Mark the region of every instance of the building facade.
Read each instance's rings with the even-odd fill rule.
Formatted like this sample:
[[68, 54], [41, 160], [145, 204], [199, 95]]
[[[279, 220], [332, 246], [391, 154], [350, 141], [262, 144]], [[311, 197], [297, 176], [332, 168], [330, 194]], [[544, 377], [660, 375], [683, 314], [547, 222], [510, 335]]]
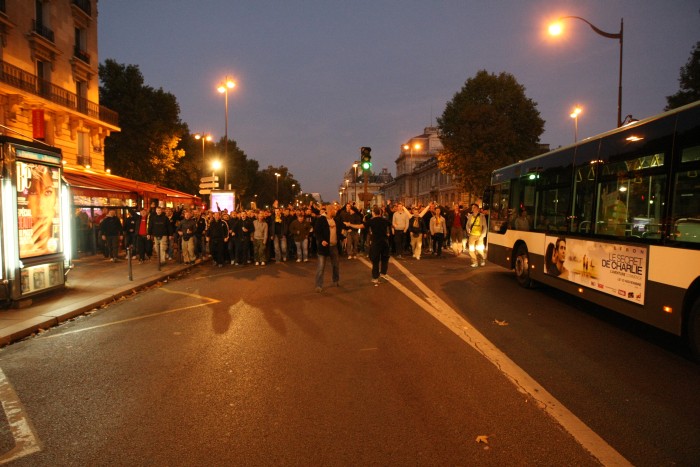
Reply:
[[[340, 204], [353, 203], [361, 208], [365, 208], [369, 209], [374, 205], [384, 205], [386, 199], [382, 187], [394, 180], [387, 168], [383, 168], [379, 174], [369, 171], [365, 180], [365, 174], [357, 162], [344, 174], [344, 179], [338, 188], [338, 199]], [[365, 186], [366, 184], [367, 200], [365, 205]]]
[[452, 176], [445, 174], [439, 169], [437, 156], [443, 147], [439, 137], [438, 127], [425, 127], [423, 134], [412, 137], [401, 146], [399, 157], [395, 160], [397, 176], [392, 181], [384, 185], [381, 189], [386, 200], [399, 201], [409, 206], [416, 204], [425, 205], [433, 201], [443, 206], [448, 206], [468, 202], [471, 198], [459, 189]]
[[65, 166], [90, 168], [98, 172], [104, 172], [104, 141], [112, 132], [119, 131], [117, 113], [99, 105], [99, 89], [97, 41], [97, 0], [5, 0], [0, 2], [0, 121], [2, 132], [14, 137], [34, 138], [61, 149]]

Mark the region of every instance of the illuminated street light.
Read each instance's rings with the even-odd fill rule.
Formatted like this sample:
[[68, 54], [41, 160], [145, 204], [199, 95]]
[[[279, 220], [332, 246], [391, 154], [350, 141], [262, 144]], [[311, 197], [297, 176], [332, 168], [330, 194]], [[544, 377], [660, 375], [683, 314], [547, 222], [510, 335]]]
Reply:
[[550, 25], [548, 29], [550, 35], [556, 36], [562, 34], [563, 30], [563, 26], [562, 21], [568, 19], [576, 19], [584, 22], [590, 26], [597, 34], [610, 39], [619, 39], [620, 50], [619, 57], [619, 68], [618, 91], [617, 122], [617, 127], [622, 126], [622, 113], [621, 109], [622, 101], [622, 81], [623, 47], [623, 20], [621, 17], [620, 26], [620, 33], [610, 33], [603, 31], [595, 26], [587, 20], [581, 17], [575, 16], [564, 16], [559, 18], [556, 22]]
[[276, 200], [279, 201], [279, 191], [278, 186], [279, 178], [281, 174], [279, 173], [274, 173], [274, 174], [276, 178]]
[[202, 142], [202, 176], [204, 176], [205, 160], [205, 141], [209, 142], [212, 141], [212, 136], [209, 134], [199, 133], [194, 134], [194, 136], [195, 140], [201, 140]]
[[353, 201], [357, 203], [357, 169], [359, 165], [359, 164], [358, 160], [353, 163], [354, 175], [354, 197]]
[[577, 142], [578, 128], [578, 116], [581, 114], [582, 110], [579, 106], [576, 106], [570, 115], [571, 118], [574, 119], [575, 135], [575, 143]]
[[229, 116], [228, 107], [228, 90], [233, 88], [237, 85], [234, 81], [227, 76], [225, 80], [219, 84], [217, 88], [218, 92], [225, 95], [225, 125], [224, 158], [224, 189], [228, 188], [227, 187], [227, 177], [228, 155], [228, 114]]
[[212, 177], [215, 177], [216, 173], [221, 167], [222, 166], [221, 161], [217, 160], [212, 161], [211, 165], [212, 169]]
[[420, 143], [414, 143], [412, 146], [408, 144], [403, 145], [403, 149], [406, 151], [410, 151], [410, 163], [409, 165], [411, 169], [407, 170], [409, 174], [409, 190], [410, 202], [414, 203], [413, 196], [414, 198], [413, 189], [413, 179], [414, 177], [413, 172], [415, 167], [413, 159], [413, 153], [414, 149], [419, 151], [422, 147]]

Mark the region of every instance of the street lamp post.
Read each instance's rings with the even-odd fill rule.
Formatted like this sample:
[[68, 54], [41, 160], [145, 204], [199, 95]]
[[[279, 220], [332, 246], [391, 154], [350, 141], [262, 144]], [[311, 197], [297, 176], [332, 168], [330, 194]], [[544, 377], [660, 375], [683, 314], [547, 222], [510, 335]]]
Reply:
[[217, 90], [225, 95], [225, 130], [224, 153], [224, 189], [227, 189], [227, 177], [228, 155], [228, 114], [229, 116], [228, 107], [228, 90], [233, 89], [237, 84], [227, 76], [224, 81], [218, 85]]
[[[221, 164], [220, 160], [215, 160], [211, 162], [212, 172], [212, 178], [216, 177], [216, 172], [221, 168]], [[211, 193], [210, 195], [210, 201], [209, 199], [210, 210], [214, 207], [212, 206], [211, 205]]]
[[413, 153], [414, 149], [418, 150], [422, 149], [420, 143], [414, 143], [413, 145], [405, 144], [403, 147], [404, 150], [409, 150], [410, 158], [410, 165], [409, 163], [410, 170], [408, 170], [409, 178], [409, 191], [410, 203], [415, 204], [413, 189], [414, 170]]
[[619, 39], [619, 48], [620, 50], [619, 57], [618, 97], [617, 116], [617, 125], [618, 127], [622, 126], [622, 113], [621, 109], [622, 99], [622, 75], [623, 53], [623, 18], [621, 18], [620, 25], [620, 33], [610, 33], [603, 31], [595, 26], [587, 20], [578, 16], [563, 16], [558, 19], [557, 22], [549, 26], [549, 33], [554, 36], [561, 34], [563, 27], [562, 29], [561, 21], [567, 19], [576, 19], [584, 22], [589, 25], [594, 32], [601, 36], [612, 39]]
[[576, 107], [575, 107], [570, 115], [571, 118], [574, 119], [575, 138], [574, 140], [575, 144], [577, 142], [578, 130], [578, 117], [582, 111], [582, 109], [578, 106]]
[[278, 184], [279, 178], [281, 174], [279, 173], [275, 173], [276, 181], [276, 200], [279, 201], [279, 191]]
[[201, 140], [202, 144], [202, 166], [201, 172], [203, 177], [204, 175], [205, 163], [205, 141], [211, 142], [210, 141], [212, 140], [212, 136], [210, 134], [198, 133], [193, 136], [197, 140]]
[[357, 160], [353, 163], [354, 175], [354, 202], [357, 203], [357, 169], [359, 164]]

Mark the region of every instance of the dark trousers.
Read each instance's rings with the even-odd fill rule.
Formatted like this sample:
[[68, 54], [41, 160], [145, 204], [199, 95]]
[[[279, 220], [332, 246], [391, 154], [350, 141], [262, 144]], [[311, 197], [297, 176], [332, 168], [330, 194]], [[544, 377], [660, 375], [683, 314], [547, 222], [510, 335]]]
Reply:
[[398, 230], [397, 229], [394, 233], [395, 251], [396, 255], [399, 256], [403, 255], [404, 249], [404, 242], [405, 240], [404, 231]]
[[379, 278], [380, 272], [383, 275], [387, 274], [390, 254], [390, 248], [387, 241], [374, 241], [370, 246], [369, 257], [372, 263], [372, 278], [375, 279]]
[[236, 239], [235, 244], [235, 260], [237, 264], [241, 265], [247, 263], [249, 259], [250, 245], [250, 241], [247, 237], [242, 239]]
[[210, 248], [213, 259], [215, 263], [221, 265], [224, 261], [225, 249], [226, 245], [223, 238], [216, 238], [212, 237], [210, 240]]

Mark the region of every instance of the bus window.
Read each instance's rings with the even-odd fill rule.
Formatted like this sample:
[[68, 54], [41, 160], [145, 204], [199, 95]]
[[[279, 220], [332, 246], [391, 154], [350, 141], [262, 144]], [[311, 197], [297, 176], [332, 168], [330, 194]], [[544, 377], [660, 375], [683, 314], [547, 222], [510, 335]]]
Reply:
[[700, 243], [700, 146], [694, 146], [683, 150], [681, 154], [682, 169], [688, 169], [679, 171], [676, 176], [674, 191], [672, 238], [679, 241], [695, 243]]
[[489, 230], [496, 232], [506, 232], [508, 225], [508, 201], [510, 197], [510, 181], [509, 181], [493, 186], [493, 190], [489, 216]]
[[597, 176], [600, 163], [598, 159], [598, 153], [599, 141], [594, 141], [590, 143], [585, 143], [577, 147], [575, 159], [576, 165], [574, 169], [573, 186], [573, 202], [572, 213], [570, 221], [570, 232], [591, 233], [594, 231], [593, 225], [594, 221]]

